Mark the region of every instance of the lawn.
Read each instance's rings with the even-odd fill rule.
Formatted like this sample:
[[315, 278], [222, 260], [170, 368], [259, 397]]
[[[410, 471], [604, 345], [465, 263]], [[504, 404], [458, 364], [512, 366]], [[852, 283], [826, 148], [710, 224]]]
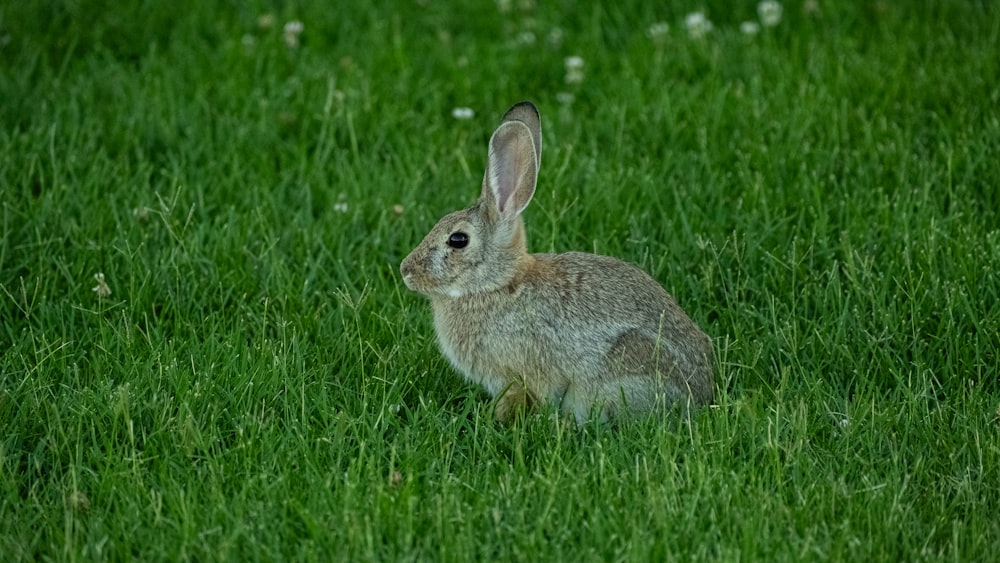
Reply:
[[[1000, 551], [1000, 7], [996, 2], [786, 2], [777, 25], [762, 25], [757, 2], [535, 2], [135, 2], [4, 2], [0, 10], [0, 547], [4, 560], [570, 560], [986, 560]], [[585, 250], [636, 262], [667, 288], [716, 344], [716, 401], [693, 415], [579, 427], [541, 411], [499, 425], [488, 396], [453, 371], [436, 347], [428, 302], [402, 285], [398, 265], [442, 214], [473, 202], [479, 192], [489, 136], [507, 107], [526, 98], [541, 111], [545, 145], [537, 194], [525, 215], [530, 249], [538, 252]]]

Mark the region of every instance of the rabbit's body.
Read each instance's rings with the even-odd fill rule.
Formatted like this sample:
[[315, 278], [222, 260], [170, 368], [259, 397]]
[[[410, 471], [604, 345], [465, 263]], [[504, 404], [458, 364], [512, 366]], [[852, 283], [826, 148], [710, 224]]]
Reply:
[[[525, 402], [548, 401], [582, 421], [594, 411], [606, 417], [624, 414], [623, 408], [634, 414], [667, 407], [692, 394], [696, 403], [711, 399], [711, 388], [702, 383], [710, 381], [710, 341], [703, 334], [693, 341], [678, 337], [698, 330], [671, 298], [641, 270], [616, 258], [575, 252], [529, 255], [508, 285], [495, 290], [456, 297], [432, 297], [435, 325], [441, 348], [452, 364], [472, 381], [484, 386], [493, 397], [507, 391], [524, 391]], [[668, 375], [678, 373], [698, 374], [688, 383]], [[479, 331], [474, 324], [490, 328]], [[564, 280], [554, 286], [552, 279]]]
[[711, 341], [652, 278], [637, 267], [615, 258], [577, 252], [558, 254], [527, 254], [521, 213], [533, 194], [541, 150], [540, 124], [534, 107], [524, 102], [509, 110], [490, 143], [490, 162], [478, 204], [444, 217], [400, 266], [407, 286], [430, 297], [439, 346], [457, 370], [499, 399], [497, 417], [507, 420], [517, 408], [549, 401], [581, 422], [594, 413], [605, 419], [712, 400]]

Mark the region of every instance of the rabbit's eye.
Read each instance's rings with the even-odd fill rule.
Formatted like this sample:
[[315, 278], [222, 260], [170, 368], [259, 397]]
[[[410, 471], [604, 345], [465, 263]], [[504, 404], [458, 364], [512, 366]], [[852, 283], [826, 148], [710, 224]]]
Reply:
[[463, 248], [467, 246], [469, 242], [469, 236], [463, 232], [459, 231], [451, 234], [447, 242], [448, 246], [454, 248], [459, 249]]

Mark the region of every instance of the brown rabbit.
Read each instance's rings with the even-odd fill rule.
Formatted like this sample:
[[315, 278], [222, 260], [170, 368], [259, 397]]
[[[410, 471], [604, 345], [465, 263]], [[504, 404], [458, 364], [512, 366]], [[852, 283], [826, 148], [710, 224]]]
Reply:
[[528, 254], [522, 214], [535, 192], [542, 145], [540, 118], [533, 104], [523, 101], [507, 111], [490, 141], [487, 166], [480, 199], [469, 208], [445, 215], [399, 267], [407, 287], [430, 298], [439, 345], [454, 367], [469, 380], [485, 387], [498, 401], [495, 412], [500, 420], [509, 420], [516, 410], [548, 400], [583, 423], [593, 414], [604, 420], [711, 401], [713, 394], [711, 342], [656, 281], [634, 265], [612, 257], [576, 252], [560, 254]]

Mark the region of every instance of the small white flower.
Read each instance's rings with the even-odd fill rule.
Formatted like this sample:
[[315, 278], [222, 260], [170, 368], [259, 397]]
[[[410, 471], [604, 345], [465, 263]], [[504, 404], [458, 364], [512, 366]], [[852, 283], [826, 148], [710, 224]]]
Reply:
[[103, 273], [98, 273], [94, 275], [94, 279], [96, 280], [98, 285], [92, 288], [99, 298], [107, 297], [111, 295], [111, 289], [107, 284]]
[[452, 110], [452, 117], [459, 120], [465, 120], [472, 119], [475, 115], [473, 108], [463, 107], [457, 107]]
[[774, 0], [765, 0], [758, 3], [757, 10], [759, 19], [764, 27], [773, 27], [779, 24], [782, 18], [783, 8], [781, 4]]
[[[837, 413], [832, 413], [836, 418], [836, 424], [839, 428], [844, 429], [848, 428], [850, 426], [850, 422], [849, 418], [845, 415]], [[832, 433], [835, 438], [840, 436], [840, 432], [835, 428]]]
[[516, 40], [517, 43], [523, 45], [531, 45], [536, 42], [536, 38], [534, 33], [530, 31], [523, 31], [517, 35]]
[[566, 71], [565, 80], [566, 84], [578, 84], [582, 82], [584, 78], [583, 68], [585, 63], [582, 57], [576, 56], [570, 56], [565, 59], [564, 63]]
[[646, 34], [650, 39], [657, 40], [661, 40], [669, 34], [669, 23], [660, 21], [652, 24], [646, 29]]
[[559, 103], [566, 105], [572, 104], [575, 99], [574, 94], [570, 92], [560, 92], [556, 94], [556, 98]]
[[685, 26], [690, 37], [694, 39], [701, 38], [713, 29], [713, 24], [707, 18], [703, 12], [695, 12], [688, 14], [685, 18]]
[[583, 58], [579, 56], [572, 56], [565, 58], [564, 63], [567, 71], [572, 70], [582, 70], [585, 63]]
[[335, 203], [333, 207], [334, 211], [342, 213], [346, 213], [348, 210], [348, 204], [345, 202], [337, 202], [339, 203]]
[[286, 45], [291, 48], [296, 48], [299, 44], [299, 37], [304, 30], [304, 26], [302, 22], [295, 20], [285, 23], [283, 30], [283, 35]]
[[511, 11], [512, 5], [512, 0], [496, 0], [497, 7], [499, 12], [503, 13], [507, 13]]
[[276, 19], [274, 14], [270, 13], [266, 13], [259, 16], [257, 20], [257, 24], [260, 29], [264, 30], [268, 30], [274, 27]]
[[392, 414], [398, 414], [403, 406], [400, 404], [390, 404], [388, 407], [389, 412]]
[[756, 35], [760, 30], [760, 26], [758, 23], [751, 21], [745, 21], [740, 24], [740, 30], [743, 34], [748, 35]]

